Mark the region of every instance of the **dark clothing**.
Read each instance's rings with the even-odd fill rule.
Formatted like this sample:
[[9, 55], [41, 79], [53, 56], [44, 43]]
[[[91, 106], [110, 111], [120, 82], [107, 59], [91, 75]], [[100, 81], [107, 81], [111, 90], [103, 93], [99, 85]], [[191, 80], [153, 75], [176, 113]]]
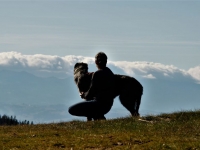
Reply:
[[71, 115], [80, 116], [84, 116], [94, 118], [102, 117], [105, 114], [109, 112], [113, 104], [114, 96], [113, 98], [114, 86], [114, 75], [112, 71], [108, 68], [106, 67], [104, 68], [99, 70], [94, 73], [92, 78], [90, 87], [88, 91], [84, 93], [82, 97], [88, 101], [81, 102], [74, 105], [69, 108], [69, 112]]
[[[104, 116], [104, 114], [108, 113], [110, 110], [112, 106], [112, 104], [104, 104], [100, 103], [96, 100], [93, 100], [89, 101], [85, 101], [78, 103], [74, 105], [69, 108], [69, 113], [72, 115], [79, 116], [83, 116], [93, 118], [98, 118]], [[110, 101], [109, 99], [108, 101]]]
[[107, 67], [104, 68], [99, 70], [94, 73], [92, 78], [90, 87], [88, 91], [84, 93], [83, 97], [87, 100], [91, 100], [95, 99], [97, 100], [104, 101], [104, 99], [113, 99], [114, 85], [114, 75], [112, 71]]

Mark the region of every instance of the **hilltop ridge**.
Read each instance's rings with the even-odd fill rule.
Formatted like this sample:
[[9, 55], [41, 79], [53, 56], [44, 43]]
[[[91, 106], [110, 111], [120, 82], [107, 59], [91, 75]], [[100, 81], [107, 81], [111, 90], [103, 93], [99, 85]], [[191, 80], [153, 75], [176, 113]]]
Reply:
[[105, 121], [86, 122], [80, 121], [76, 121], [64, 122], [56, 123], [18, 126], [0, 126], [0, 147], [4, 149], [36, 149], [40, 150], [45, 149], [68, 149], [72, 150], [79, 149], [96, 149], [100, 150], [107, 149], [132, 149], [136, 150], [157, 149], [199, 149], [200, 147], [199, 140], [200, 142], [200, 110], [195, 111], [177, 112], [170, 114], [163, 114], [155, 116], [147, 116], [139, 118], [133, 118], [129, 117], [125, 118], [112, 119]]

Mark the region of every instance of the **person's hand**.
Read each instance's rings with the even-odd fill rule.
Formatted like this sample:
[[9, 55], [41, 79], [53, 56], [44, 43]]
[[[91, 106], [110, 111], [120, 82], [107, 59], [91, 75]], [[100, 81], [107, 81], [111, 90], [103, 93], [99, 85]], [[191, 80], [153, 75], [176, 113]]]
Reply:
[[95, 72], [89, 72], [86, 74], [91, 75]]

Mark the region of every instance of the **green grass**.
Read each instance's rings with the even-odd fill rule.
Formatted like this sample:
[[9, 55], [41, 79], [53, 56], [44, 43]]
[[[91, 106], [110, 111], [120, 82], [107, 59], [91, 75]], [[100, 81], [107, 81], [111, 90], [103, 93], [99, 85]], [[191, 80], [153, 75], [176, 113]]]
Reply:
[[31, 149], [36, 150], [46, 150], [67, 149], [71, 150], [84, 149], [108, 149], [106, 150], [114, 149], [131, 150], [129, 149], [140, 150], [163, 150], [167, 149], [176, 150], [195, 150], [200, 149], [200, 111], [190, 111], [186, 112], [180, 112], [169, 114], [163, 114], [156, 116], [147, 116], [139, 118], [122, 118], [104, 121], [87, 122], [77, 121], [46, 124], [15, 126], [0, 126], [0, 150], [27, 150]]

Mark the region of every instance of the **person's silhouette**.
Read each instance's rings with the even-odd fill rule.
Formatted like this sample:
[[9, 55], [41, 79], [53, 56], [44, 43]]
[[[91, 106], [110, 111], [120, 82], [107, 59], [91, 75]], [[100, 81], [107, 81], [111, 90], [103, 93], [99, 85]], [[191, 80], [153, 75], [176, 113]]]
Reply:
[[104, 115], [109, 112], [113, 104], [113, 100], [114, 100], [113, 96], [114, 88], [114, 75], [112, 71], [107, 67], [106, 68], [107, 61], [107, 57], [105, 53], [101, 52], [99, 52], [95, 57], [95, 63], [98, 69], [95, 73], [94, 71], [92, 78], [90, 87], [88, 91], [84, 93], [81, 93], [80, 97], [86, 100], [86, 101], [78, 103], [74, 105], [69, 108], [69, 112], [71, 115], [80, 116], [84, 116], [88, 118], [92, 118], [95, 120], [104, 120], [106, 119]]

